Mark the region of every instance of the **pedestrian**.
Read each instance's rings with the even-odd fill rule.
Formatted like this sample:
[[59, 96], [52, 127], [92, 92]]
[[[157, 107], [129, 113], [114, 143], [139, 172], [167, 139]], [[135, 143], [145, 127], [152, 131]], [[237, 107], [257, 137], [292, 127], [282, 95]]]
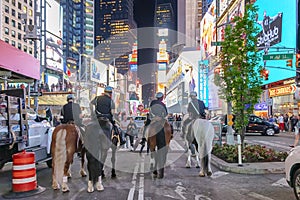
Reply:
[[289, 129], [289, 117], [287, 113], [286, 113], [284, 117], [284, 123], [285, 131], [288, 131]]
[[280, 131], [283, 132], [285, 131], [284, 126], [284, 119], [283, 114], [280, 114], [278, 118], [278, 122]]
[[[126, 134], [129, 138], [130, 145], [130, 151], [134, 151], [133, 146], [134, 137], [138, 134], [136, 134], [137, 128], [137, 127], [133, 119], [133, 117], [130, 117], [130, 121], [127, 127], [127, 132]], [[126, 143], [128, 144], [128, 142]], [[129, 145], [126, 145], [128, 146], [129, 146]]]
[[[124, 141], [126, 141], [126, 137], [127, 127], [130, 122], [125, 114], [124, 116], [123, 114], [122, 119], [120, 123], [120, 127], [122, 131], [121, 137], [122, 137]], [[128, 146], [127, 148], [129, 148]]]
[[[145, 132], [147, 127], [151, 122], [150, 118], [150, 114], [148, 113], [147, 112], [147, 117], [144, 123], [143, 131], [142, 136], [142, 141], [139, 143], [142, 145], [140, 150], [140, 154], [141, 154], [144, 148], [147, 141], [146, 138]], [[147, 144], [147, 154], [149, 154], [149, 147]]]
[[299, 114], [297, 118], [296, 116], [296, 121], [295, 119], [296, 123], [294, 128], [295, 130], [295, 135], [294, 144], [292, 145], [288, 145], [293, 148], [298, 145], [300, 135], [299, 137], [300, 122], [299, 118], [300, 120], [300, 116]]

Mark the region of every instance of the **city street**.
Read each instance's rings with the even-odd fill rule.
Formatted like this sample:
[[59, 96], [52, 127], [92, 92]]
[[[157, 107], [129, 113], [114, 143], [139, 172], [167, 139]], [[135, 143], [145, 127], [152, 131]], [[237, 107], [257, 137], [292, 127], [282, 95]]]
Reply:
[[[106, 178], [103, 184], [106, 189], [102, 192], [87, 193], [87, 178], [80, 177], [79, 173], [79, 158], [75, 157], [72, 169], [72, 177], [69, 181], [70, 192], [64, 194], [60, 191], [54, 191], [51, 187], [51, 169], [47, 168], [46, 163], [37, 164], [37, 169], [38, 185], [47, 189], [43, 193], [30, 197], [30, 199], [124, 199], [136, 199], [140, 200], [163, 199], [176, 199], [215, 200], [224, 199], [239, 200], [243, 199], [252, 200], [278, 200], [295, 199], [293, 191], [286, 183], [284, 174], [249, 175], [230, 173], [219, 170], [213, 165], [213, 176], [209, 177], [198, 177], [199, 170], [194, 167], [189, 169], [185, 168], [185, 162], [186, 158], [184, 154], [183, 142], [179, 134], [175, 134], [175, 139], [171, 144], [164, 179], [156, 179], [152, 178], [149, 172], [149, 156], [145, 153], [141, 156], [136, 152], [131, 152], [126, 149], [120, 149], [117, 155], [117, 179], [110, 179], [110, 158], [107, 159]], [[251, 135], [245, 138], [249, 142], [253, 142], [271, 146], [280, 149], [289, 150], [288, 144], [293, 143], [293, 134], [282, 134], [272, 137]], [[1, 186], [0, 191], [1, 199], [11, 188], [11, 162], [0, 171], [1, 176], [0, 183]]]

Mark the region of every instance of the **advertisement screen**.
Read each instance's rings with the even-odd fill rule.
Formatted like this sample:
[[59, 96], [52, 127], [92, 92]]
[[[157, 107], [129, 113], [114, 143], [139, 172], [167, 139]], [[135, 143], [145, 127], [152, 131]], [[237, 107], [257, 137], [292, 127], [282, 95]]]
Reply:
[[[295, 76], [295, 56], [293, 56], [293, 66], [289, 67], [286, 65], [288, 60], [283, 58], [285, 57], [277, 54], [287, 54], [291, 53], [294, 54], [296, 46], [296, 0], [288, 0], [284, 1], [284, 3], [280, 0], [264, 1], [266, 0], [257, 0], [254, 4], [258, 6], [257, 28], [258, 26], [260, 31], [257, 36], [257, 46], [260, 50], [261, 57], [262, 57], [260, 65], [265, 67], [269, 71], [269, 75], [268, 80], [264, 80], [264, 84], [266, 84], [293, 77]], [[263, 60], [264, 55], [268, 57]]]
[[106, 83], [107, 70], [107, 66], [101, 62], [95, 59], [92, 59], [91, 62], [91, 75], [90, 73], [91, 81], [93, 81], [99, 83]]

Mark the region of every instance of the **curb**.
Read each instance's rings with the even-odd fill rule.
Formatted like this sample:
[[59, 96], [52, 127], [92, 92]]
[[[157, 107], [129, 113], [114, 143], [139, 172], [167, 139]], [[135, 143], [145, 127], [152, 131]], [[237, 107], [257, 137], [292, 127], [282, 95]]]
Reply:
[[236, 173], [243, 174], [253, 174], [251, 175], [260, 174], [278, 174], [285, 173], [284, 162], [278, 162], [250, 163], [243, 163], [243, 165], [239, 167], [237, 163], [228, 163], [212, 154], [211, 157], [211, 163], [216, 167], [223, 171]]

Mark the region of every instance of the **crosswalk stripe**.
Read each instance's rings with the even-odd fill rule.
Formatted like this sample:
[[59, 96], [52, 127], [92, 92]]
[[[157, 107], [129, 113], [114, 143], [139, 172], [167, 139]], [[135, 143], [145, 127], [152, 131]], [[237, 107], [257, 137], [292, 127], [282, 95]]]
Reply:
[[175, 140], [171, 140], [170, 143], [170, 149], [173, 151], [184, 151], [184, 148]]

